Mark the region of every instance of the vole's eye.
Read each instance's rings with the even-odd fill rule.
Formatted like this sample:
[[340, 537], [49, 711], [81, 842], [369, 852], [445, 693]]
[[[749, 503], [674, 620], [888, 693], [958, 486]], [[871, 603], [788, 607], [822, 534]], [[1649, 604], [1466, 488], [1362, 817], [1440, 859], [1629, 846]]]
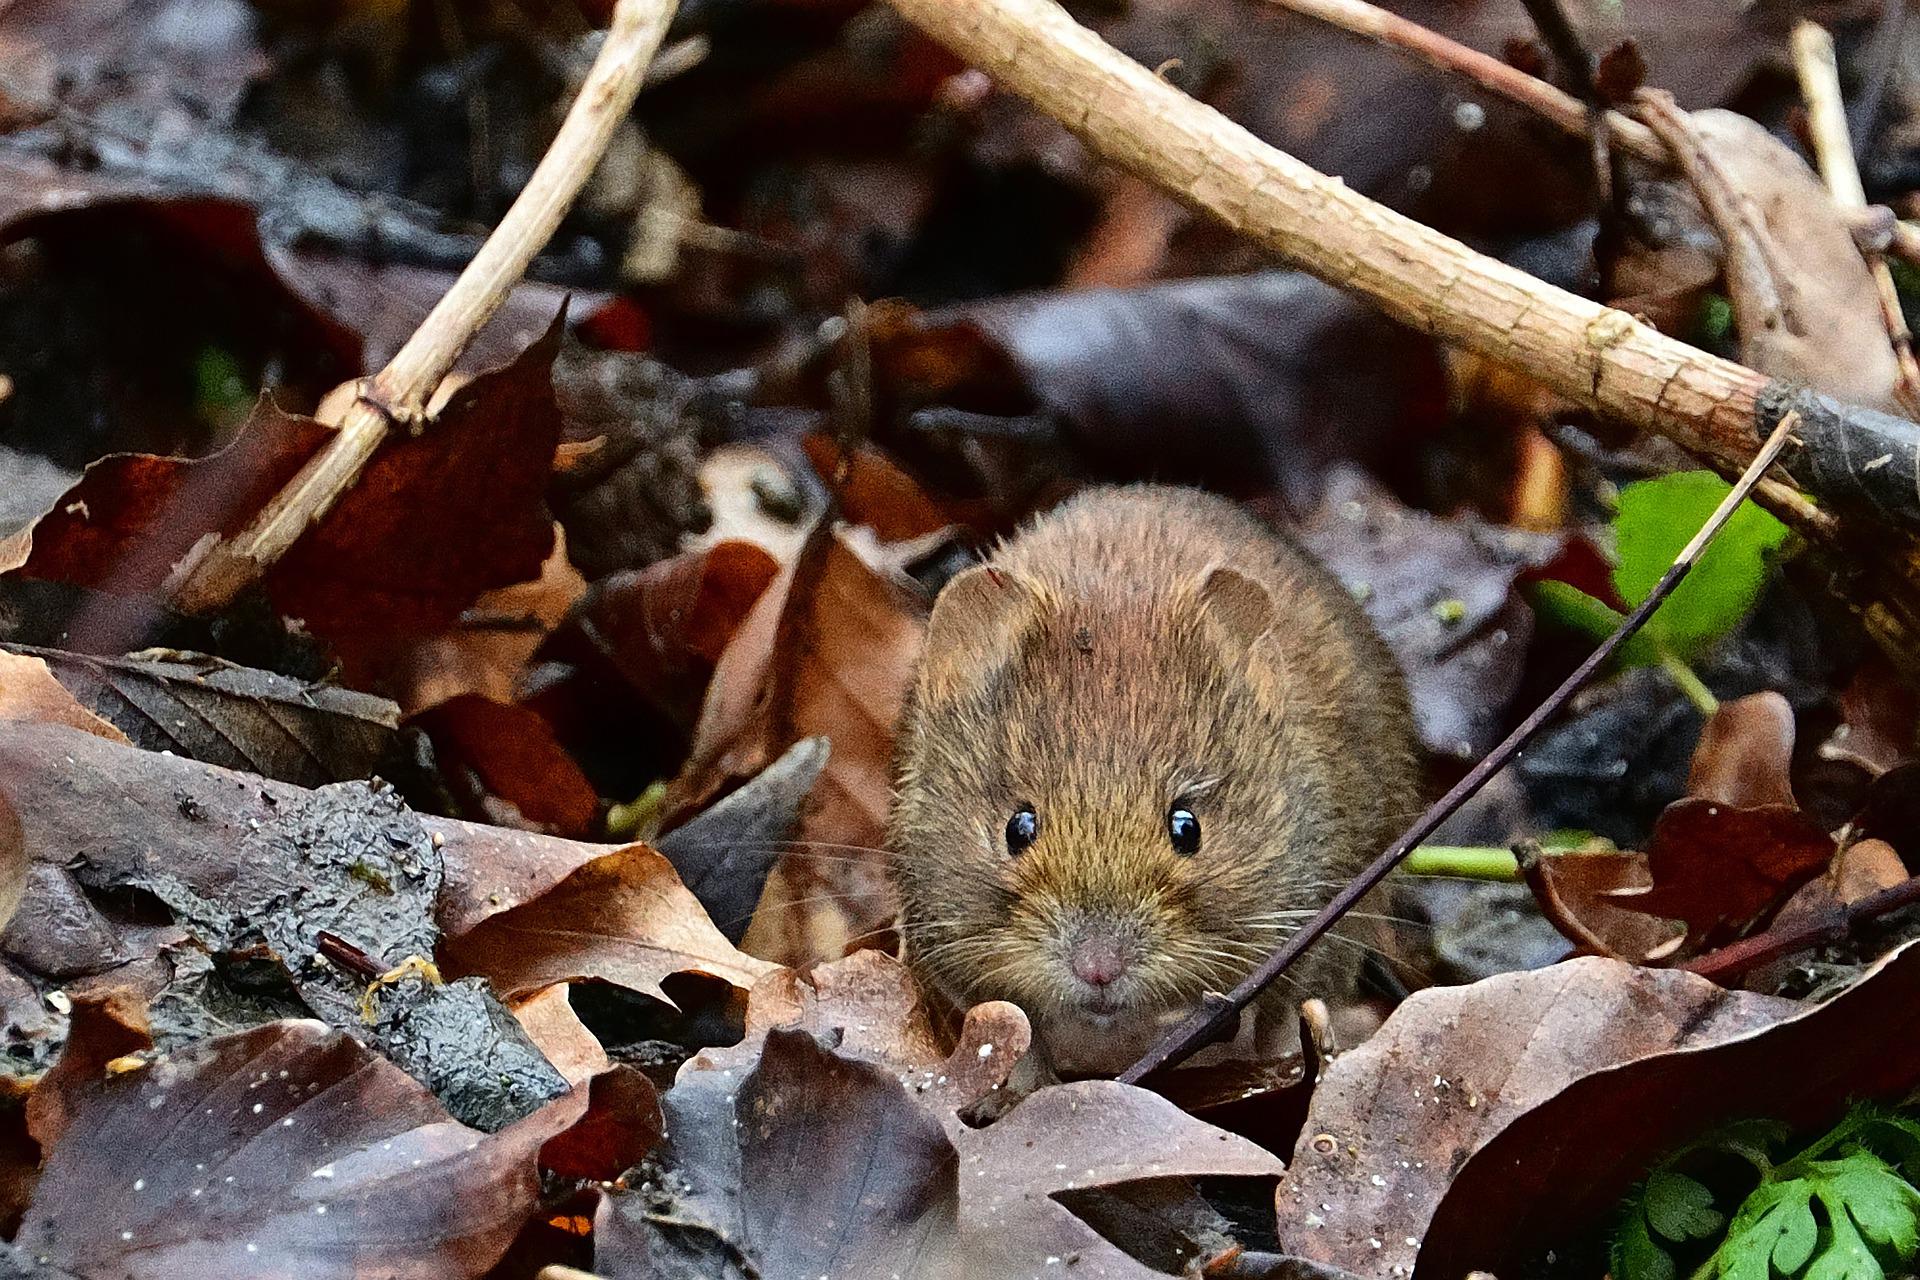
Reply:
[[1201, 838], [1200, 825], [1195, 815], [1187, 808], [1175, 808], [1168, 814], [1167, 827], [1171, 843], [1176, 853], [1186, 856], [1194, 855], [1199, 850]]
[[1022, 806], [1008, 821], [1005, 831], [1006, 844], [1009, 854], [1016, 856], [1022, 853], [1035, 842], [1038, 832], [1038, 818], [1031, 806]]

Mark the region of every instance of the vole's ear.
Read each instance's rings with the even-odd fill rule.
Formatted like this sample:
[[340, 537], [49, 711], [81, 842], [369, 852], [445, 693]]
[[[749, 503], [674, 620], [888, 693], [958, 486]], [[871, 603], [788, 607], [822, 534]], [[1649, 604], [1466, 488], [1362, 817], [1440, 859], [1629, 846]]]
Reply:
[[937, 598], [928, 625], [919, 679], [922, 696], [936, 703], [977, 690], [1010, 659], [1026, 628], [1038, 614], [1038, 601], [1032, 589], [1006, 572], [979, 565], [952, 578]]
[[1239, 649], [1249, 650], [1276, 622], [1276, 607], [1269, 591], [1253, 579], [1231, 568], [1217, 567], [1210, 571], [1202, 584], [1200, 594], [1203, 610], [1220, 632]]

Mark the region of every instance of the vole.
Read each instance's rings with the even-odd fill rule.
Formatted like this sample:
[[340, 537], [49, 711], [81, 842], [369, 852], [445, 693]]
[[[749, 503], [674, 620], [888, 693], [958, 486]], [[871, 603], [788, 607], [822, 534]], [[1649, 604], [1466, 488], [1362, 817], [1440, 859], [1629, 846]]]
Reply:
[[[1166, 486], [1087, 490], [1046, 515], [949, 583], [937, 598], [901, 728], [889, 837], [907, 961], [924, 985], [962, 1008], [986, 999], [1010, 999], [1028, 1013], [1048, 1065], [1058, 1072], [1105, 1074], [1122, 1070], [1211, 990], [1228, 990], [1391, 840], [1417, 798], [1413, 721], [1396, 662], [1348, 591], [1301, 549], [1222, 497]], [[1359, 949], [1332, 939], [1317, 946], [1255, 1008], [1269, 1043], [1284, 1043], [1305, 995], [1336, 995], [1356, 977]]]

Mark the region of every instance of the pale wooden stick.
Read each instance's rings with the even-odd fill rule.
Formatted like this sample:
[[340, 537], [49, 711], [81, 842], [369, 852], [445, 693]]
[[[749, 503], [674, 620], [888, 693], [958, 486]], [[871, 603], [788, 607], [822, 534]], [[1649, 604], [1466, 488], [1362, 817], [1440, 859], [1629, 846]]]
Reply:
[[422, 424], [429, 399], [479, 329], [489, 320], [553, 234], [629, 113], [676, 7], [676, 0], [618, 0], [602, 47], [558, 133], [521, 194], [473, 260], [389, 364], [365, 383], [329, 442], [231, 541], [214, 543], [174, 575], [174, 605], [188, 612], [204, 612], [224, 605], [273, 564], [352, 487], [395, 423], [415, 428]]
[[[1818, 168], [1836, 206], [1846, 213], [1864, 210], [1869, 206], [1851, 145], [1840, 86], [1834, 44], [1828, 32], [1818, 24], [1804, 18], [1796, 24], [1791, 37], [1793, 57], [1808, 112], [1808, 122]], [[1912, 339], [1889, 267], [1880, 253], [1865, 253], [1899, 369], [1901, 404], [1910, 414], [1920, 407], [1920, 362], [1916, 361]]]
[[1557, 289], [1366, 198], [1268, 144], [1116, 51], [1049, 0], [890, 0], [896, 9], [966, 59], [1077, 132], [1096, 152], [1167, 189], [1313, 275], [1368, 298], [1389, 314], [1427, 333], [1519, 368], [1579, 404], [1671, 438], [1734, 471], [1751, 458], [1766, 427], [1758, 397], [1772, 385], [1762, 374], [1670, 339], [1627, 314]]

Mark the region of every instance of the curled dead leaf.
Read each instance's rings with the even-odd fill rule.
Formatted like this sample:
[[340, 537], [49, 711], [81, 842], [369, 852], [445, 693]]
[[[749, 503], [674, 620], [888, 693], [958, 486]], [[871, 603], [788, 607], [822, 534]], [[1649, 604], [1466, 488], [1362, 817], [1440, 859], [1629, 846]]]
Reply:
[[747, 988], [776, 967], [738, 951], [720, 934], [662, 855], [644, 845], [632, 845], [592, 860], [538, 896], [484, 920], [441, 946], [442, 963], [449, 975], [480, 974], [506, 999], [561, 982], [589, 979], [609, 982], [666, 1001], [661, 981], [672, 974], [698, 971]]
[[1539, 971], [1506, 974], [1466, 986], [1419, 991], [1399, 1007], [1372, 1039], [1332, 1061], [1311, 1100], [1308, 1116], [1277, 1198], [1282, 1251], [1369, 1275], [1404, 1274], [1413, 1267], [1421, 1238], [1454, 1170], [1516, 1119], [1592, 1072], [1676, 1047], [1720, 1042], [1775, 1022], [1796, 1008], [1792, 1001], [1726, 991], [1692, 975], [1637, 968], [1607, 959], [1577, 959]]
[[303, 1021], [270, 1024], [162, 1056], [140, 1069], [106, 1076], [79, 1100], [61, 1141], [54, 1146], [15, 1245], [77, 1274], [152, 1277], [199, 1274], [337, 1276], [453, 1277], [481, 1275], [499, 1257], [539, 1202], [534, 1158], [542, 1143], [574, 1121], [586, 1101], [583, 1092], [572, 1093], [496, 1135], [483, 1134], [452, 1121], [431, 1095], [395, 1066], [322, 1024]]
[[1704, 1033], [1679, 1037], [1652, 1053], [1612, 1054], [1560, 1088], [1530, 1090], [1527, 1104], [1464, 1161], [1442, 1198], [1424, 1200], [1432, 1210], [1415, 1277], [1454, 1277], [1476, 1269], [1514, 1275], [1519, 1260], [1575, 1235], [1612, 1212], [1623, 1194], [1660, 1155], [1724, 1122], [1764, 1116], [1810, 1131], [1833, 1122], [1854, 1099], [1900, 1099], [1920, 1080], [1920, 1055], [1888, 1050], [1920, 1036], [1920, 948], [1909, 943], [1835, 998], [1811, 1007], [1767, 1001], [1784, 1012], [1769, 1019], [1751, 997], [1729, 996]]

